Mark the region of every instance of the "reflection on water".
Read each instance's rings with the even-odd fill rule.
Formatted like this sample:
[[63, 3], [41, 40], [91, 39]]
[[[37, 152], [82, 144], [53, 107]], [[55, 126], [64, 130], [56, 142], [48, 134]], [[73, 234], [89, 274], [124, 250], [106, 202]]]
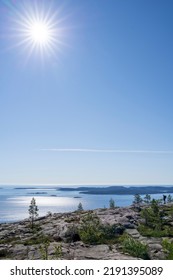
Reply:
[[[41, 208], [42, 206], [47, 207], [63, 207], [67, 205], [70, 207], [75, 206], [76, 204], [76, 202], [73, 198], [69, 197], [59, 197], [41, 196], [37, 196], [36, 202], [37, 206], [38, 204]], [[15, 207], [19, 204], [21, 204], [27, 206], [30, 204], [32, 197], [27, 196], [21, 196], [17, 197], [12, 197], [7, 199], [8, 203], [11, 204]]]
[[[42, 206], [48, 206], [55, 207], [53, 206], [61, 207], [72, 206], [76, 205], [76, 200], [75, 202], [73, 198], [65, 197], [49, 197], [38, 196], [37, 195], [36, 200], [37, 205]], [[19, 197], [9, 198], [7, 199], [8, 203], [12, 204], [15, 206], [17, 206], [19, 204], [21, 204], [27, 206], [30, 204], [32, 197], [28, 197], [23, 196]]]
[[[62, 212], [75, 211], [80, 201], [77, 199], [70, 197], [60, 197], [40, 196], [35, 196], [36, 200], [36, 203], [39, 209], [39, 216], [43, 216], [47, 214], [49, 210], [53, 213], [58, 212]], [[1, 222], [10, 221], [14, 221], [23, 219], [28, 218], [29, 215], [28, 210], [31, 200], [33, 196], [20, 196], [16, 197], [12, 197], [8, 198], [7, 199], [4, 203], [6, 208], [5, 211], [1, 211], [0, 223]]]
[[[110, 198], [114, 199], [116, 206], [128, 206], [132, 204], [134, 197], [133, 195], [94, 195], [82, 194], [77, 191], [61, 191], [55, 188], [46, 188], [42, 187], [34, 189], [32, 189], [32, 194], [28, 192], [29, 188], [17, 189], [10, 187], [5, 187], [2, 189], [0, 189], [0, 222], [15, 221], [23, 219], [29, 216], [28, 210], [32, 197], [35, 197], [37, 205], [39, 209], [39, 216], [44, 216], [50, 211], [53, 213], [74, 211], [77, 209], [79, 202], [81, 202], [85, 210], [99, 208], [109, 207], [109, 202]], [[163, 197], [163, 194], [155, 194], [150, 196], [152, 198], [159, 199]], [[38, 193], [41, 191], [43, 193]]]

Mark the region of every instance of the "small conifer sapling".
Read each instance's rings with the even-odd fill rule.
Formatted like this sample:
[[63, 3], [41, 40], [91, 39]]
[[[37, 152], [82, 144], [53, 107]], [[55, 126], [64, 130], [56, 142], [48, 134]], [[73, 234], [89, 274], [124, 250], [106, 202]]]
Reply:
[[83, 211], [83, 209], [84, 211], [83, 206], [81, 202], [78, 204], [78, 208], [77, 211]]
[[115, 201], [111, 198], [109, 202], [109, 207], [112, 209], [116, 208], [115, 207]]
[[31, 222], [31, 226], [33, 230], [34, 225], [34, 221], [38, 216], [39, 215], [38, 212], [39, 210], [36, 204], [36, 202], [35, 198], [32, 198], [29, 208], [29, 218]]

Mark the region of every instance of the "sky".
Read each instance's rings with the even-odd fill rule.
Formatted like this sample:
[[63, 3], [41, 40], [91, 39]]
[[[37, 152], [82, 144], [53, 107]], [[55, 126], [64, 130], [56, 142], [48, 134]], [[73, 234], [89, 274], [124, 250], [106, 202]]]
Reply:
[[[173, 117], [173, 51], [173, 19], [172, 15], [173, 5], [172, 0], [60, 0], [42, 0], [38, 1], [22, 0], [0, 0], [0, 184], [51, 184], [64, 185], [68, 184], [103, 185], [160, 184], [169, 185], [173, 184], [173, 131], [172, 127]], [[36, 18], [41, 18], [53, 26], [53, 32], [49, 41], [44, 47], [33, 40], [27, 33], [28, 24], [32, 25]]]

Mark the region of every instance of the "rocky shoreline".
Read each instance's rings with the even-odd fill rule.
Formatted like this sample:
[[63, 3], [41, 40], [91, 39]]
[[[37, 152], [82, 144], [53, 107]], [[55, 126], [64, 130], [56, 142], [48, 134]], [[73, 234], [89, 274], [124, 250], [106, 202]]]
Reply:
[[[29, 219], [13, 223], [0, 224], [0, 259], [11, 259], [22, 260], [31, 259], [35, 260], [42, 259], [77, 259], [82, 260], [86, 259], [103, 260], [111, 260], [140, 259], [139, 257], [135, 257], [123, 251], [121, 244], [117, 238], [117, 242], [104, 244], [88, 244], [82, 241], [80, 235], [77, 231], [81, 224], [83, 219], [89, 215], [97, 217], [102, 225], [106, 225], [115, 226], [117, 232], [123, 229], [123, 234], [126, 234], [136, 240], [147, 246], [150, 259], [166, 259], [165, 251], [162, 245], [163, 237], [148, 237], [141, 235], [138, 229], [139, 224], [144, 222], [140, 214], [141, 209], [130, 206], [131, 207], [97, 209], [88, 211], [78, 211], [66, 213], [57, 213], [38, 218], [34, 221], [34, 229], [31, 228]], [[170, 217], [166, 222], [173, 228], [173, 221]], [[173, 237], [167, 237], [173, 243]], [[172, 205], [166, 207], [171, 209]]]

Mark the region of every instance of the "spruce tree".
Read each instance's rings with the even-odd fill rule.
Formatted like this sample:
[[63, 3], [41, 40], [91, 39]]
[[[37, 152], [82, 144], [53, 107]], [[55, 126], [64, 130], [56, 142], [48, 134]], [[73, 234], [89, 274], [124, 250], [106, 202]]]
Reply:
[[84, 210], [81, 202], [78, 204], [78, 208], [77, 211], [83, 211]]
[[38, 212], [39, 210], [36, 204], [36, 202], [35, 198], [32, 198], [28, 211], [29, 211], [29, 218], [31, 222], [31, 226], [33, 230], [34, 225], [34, 221], [38, 216], [39, 215]]
[[142, 202], [143, 201], [140, 195], [141, 194], [136, 194], [135, 193], [134, 198], [133, 204], [138, 205], [140, 205]]
[[143, 203], [150, 204], [151, 202], [151, 196], [148, 194], [146, 194], [143, 200], [145, 202]]
[[167, 203], [172, 203], [173, 201], [173, 199], [171, 195], [169, 194], [167, 198]]
[[115, 201], [111, 198], [109, 202], [109, 207], [112, 209], [116, 208], [115, 207]]

